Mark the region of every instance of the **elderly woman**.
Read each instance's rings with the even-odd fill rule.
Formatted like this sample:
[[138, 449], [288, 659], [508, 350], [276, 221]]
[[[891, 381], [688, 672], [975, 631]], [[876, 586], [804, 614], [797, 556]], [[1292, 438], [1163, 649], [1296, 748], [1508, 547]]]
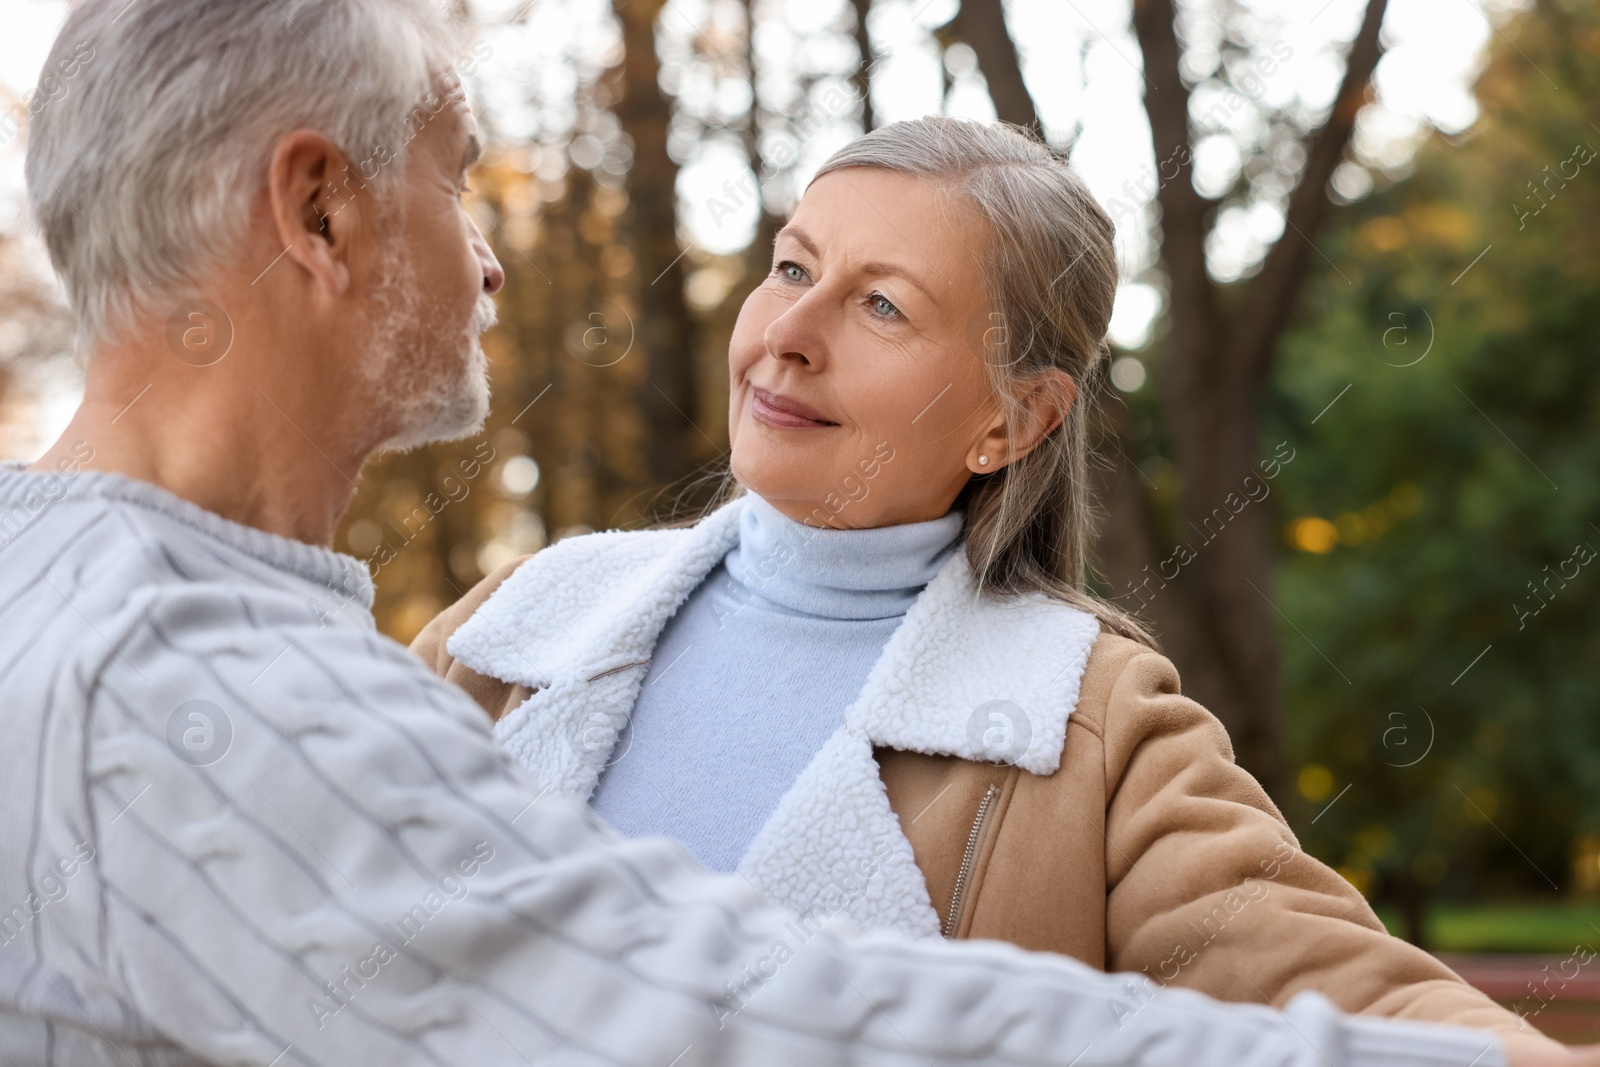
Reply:
[[[729, 346], [732, 493], [693, 526], [572, 537], [492, 575], [420, 634], [414, 649], [483, 704], [505, 749], [546, 789], [583, 799], [623, 834], [671, 836], [712, 869], [737, 872], [803, 917], [799, 938], [833, 915], [919, 937], [996, 938], [1233, 1000], [1283, 1004], [1299, 990], [1318, 989], [1346, 1010], [1492, 1028], [1515, 1041], [1545, 1041], [1425, 953], [1389, 936], [1358, 891], [1304, 852], [1260, 785], [1236, 765], [1220, 722], [1180, 693], [1178, 675], [1134, 621], [1085, 592], [1087, 382], [1101, 358], [1117, 280], [1111, 222], [1065, 163], [1019, 133], [1000, 127], [931, 117], [881, 128], [841, 150], [820, 171], [776, 241], [772, 272], [746, 299]], [[1107, 1009], [1119, 1020], [1140, 1010], [1140, 985]]]

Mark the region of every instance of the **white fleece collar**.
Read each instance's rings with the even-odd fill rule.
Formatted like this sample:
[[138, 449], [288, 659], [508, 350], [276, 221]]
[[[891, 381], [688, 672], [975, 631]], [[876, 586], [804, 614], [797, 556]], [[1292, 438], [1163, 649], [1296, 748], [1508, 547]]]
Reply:
[[543, 690], [586, 671], [591, 673], [649, 657], [662, 628], [673, 613], [736, 543], [742, 499], [737, 499], [688, 528], [639, 531], [611, 531], [566, 539], [536, 554], [510, 575], [448, 641], [448, 652], [481, 674]]
[[[956, 551], [924, 590], [889, 640], [838, 731], [789, 790], [742, 860], [738, 869], [776, 901], [800, 912], [846, 913], [863, 927], [894, 927], [918, 936], [938, 936], [940, 924], [871, 754], [874, 746], [1016, 765], [1035, 775], [1056, 772], [1087, 657], [1100, 629], [1093, 615], [1044, 597], [1000, 599], [979, 595], [964, 552]], [[587, 801], [634, 706], [658, 637], [669, 618], [733, 547], [745, 498], [738, 498], [689, 528], [596, 534], [564, 540], [534, 556], [515, 571], [447, 641], [448, 653], [479, 674], [526, 685], [537, 691], [496, 725], [497, 740], [544, 787]]]

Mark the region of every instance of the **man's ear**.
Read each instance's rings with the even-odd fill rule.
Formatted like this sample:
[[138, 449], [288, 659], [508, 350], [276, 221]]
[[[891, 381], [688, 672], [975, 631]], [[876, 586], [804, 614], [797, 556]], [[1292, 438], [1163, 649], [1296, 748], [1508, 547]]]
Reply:
[[348, 171], [346, 157], [330, 139], [314, 130], [296, 130], [282, 136], [274, 148], [269, 165], [266, 190], [271, 218], [285, 255], [304, 269], [327, 295], [342, 295], [349, 287], [348, 249], [361, 212], [355, 195], [343, 180]]
[[1059, 368], [1050, 368], [1031, 377], [1022, 387], [1017, 425], [1008, 425], [1001, 411], [970, 451], [966, 464], [972, 472], [979, 474], [991, 473], [1029, 453], [1064, 422], [1076, 398], [1076, 381]]

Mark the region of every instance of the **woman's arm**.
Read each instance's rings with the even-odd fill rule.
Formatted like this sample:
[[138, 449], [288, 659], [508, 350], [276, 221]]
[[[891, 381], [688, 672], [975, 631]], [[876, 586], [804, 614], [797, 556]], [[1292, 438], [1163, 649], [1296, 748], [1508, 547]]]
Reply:
[[1103, 725], [1107, 794], [1107, 969], [1142, 973], [1165, 985], [1193, 988], [1223, 999], [1283, 1004], [1300, 991], [1318, 990], [1347, 1011], [1492, 1029], [1512, 1042], [1555, 1045], [1423, 951], [1389, 934], [1360, 893], [1336, 872], [1302, 851], [1294, 835], [1259, 783], [1235, 763], [1227, 733], [1214, 715], [1180, 693], [1177, 670], [1161, 655], [1149, 651], [1128, 657], [1111, 689]]

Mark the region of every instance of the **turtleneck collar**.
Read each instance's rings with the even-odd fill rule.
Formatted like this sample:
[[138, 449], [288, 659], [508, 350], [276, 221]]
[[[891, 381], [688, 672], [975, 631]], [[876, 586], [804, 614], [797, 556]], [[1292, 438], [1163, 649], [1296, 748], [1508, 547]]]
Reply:
[[904, 614], [955, 549], [964, 519], [958, 510], [929, 521], [875, 528], [838, 530], [813, 527], [787, 517], [759, 496], [748, 492], [748, 502], [739, 519], [739, 542], [724, 560], [729, 574], [750, 598], [778, 610], [824, 618], [858, 620], [889, 618]]

